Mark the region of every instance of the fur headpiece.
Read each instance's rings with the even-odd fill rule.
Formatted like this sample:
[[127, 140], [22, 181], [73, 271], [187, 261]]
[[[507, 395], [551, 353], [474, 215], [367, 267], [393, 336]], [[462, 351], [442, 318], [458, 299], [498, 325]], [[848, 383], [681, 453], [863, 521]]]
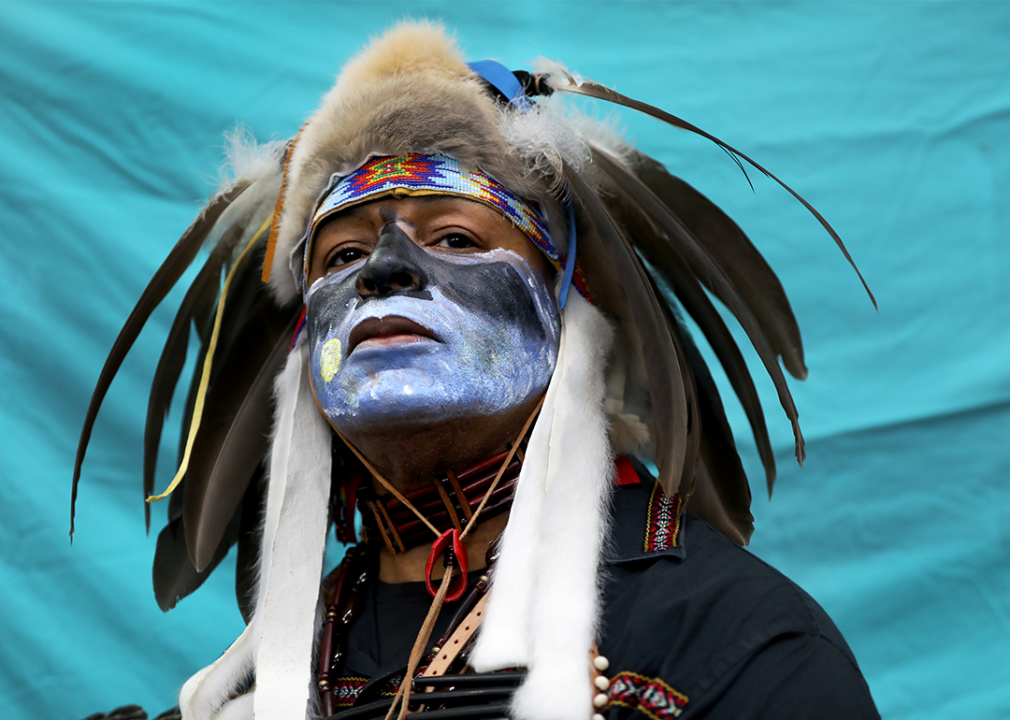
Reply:
[[[293, 706], [306, 702], [331, 472], [327, 426], [306, 395], [303, 343], [290, 344], [301, 309], [301, 246], [310, 217], [334, 174], [345, 175], [375, 155], [443, 154], [482, 169], [518, 196], [539, 202], [558, 252], [565, 255], [572, 207], [578, 259], [595, 305], [578, 298], [565, 309], [562, 353], [531, 443], [504, 541], [496, 585], [474, 662], [484, 668], [522, 663], [532, 670], [513, 707], [518, 718], [586, 717], [589, 707], [551, 702], [560, 684], [590, 697], [584, 659], [595, 619], [595, 574], [603, 536], [612, 453], [636, 454], [656, 465], [663, 488], [727, 536], [744, 545], [751, 534], [750, 492], [714, 382], [679, 318], [683, 310], [696, 322], [722, 365], [750, 420], [770, 491], [776, 473], [762, 409], [744, 358], [709, 296], [720, 299], [742, 325], [773, 381], [795, 434], [797, 459], [804, 455], [795, 407], [778, 360], [798, 379], [806, 376], [799, 329], [779, 280], [741, 230], [708, 199], [599, 124], [566, 110], [559, 95], [576, 93], [627, 106], [713, 140], [737, 161], [777, 179], [749, 158], [687, 122], [576, 76], [557, 64], [542, 63], [535, 74], [514, 74], [533, 102], [512, 103], [467, 64], [441, 26], [423, 22], [398, 25], [349, 63], [319, 108], [290, 142], [256, 146], [236, 137], [234, 180], [215, 195], [157, 272], [120, 334], [98, 382], [83, 429], [74, 476], [74, 496], [93, 422], [108, 386], [145, 321], [205, 245], [211, 254], [181, 303], [152, 383], [145, 443], [144, 493], [151, 496], [162, 423], [185, 360], [191, 323], [202, 341], [183, 425], [180, 470], [170, 486], [169, 523], [159, 537], [154, 571], [156, 596], [165, 611], [198, 587], [238, 541], [238, 597], [249, 627], [223, 657], [187, 683], [182, 700], [186, 717], [209, 718], [255, 671], [257, 698], [229, 704], [222, 718], [254, 702], [258, 717], [289, 717]], [[574, 574], [587, 604], [575, 610], [556, 601], [559, 567], [530, 568], [536, 555], [521, 541], [542, 517], [552, 517], [551, 532], [540, 533]], [[579, 522], [567, 522], [556, 504], [559, 492], [578, 494]], [[816, 215], [844, 252], [837, 235], [806, 201], [784, 186]]]

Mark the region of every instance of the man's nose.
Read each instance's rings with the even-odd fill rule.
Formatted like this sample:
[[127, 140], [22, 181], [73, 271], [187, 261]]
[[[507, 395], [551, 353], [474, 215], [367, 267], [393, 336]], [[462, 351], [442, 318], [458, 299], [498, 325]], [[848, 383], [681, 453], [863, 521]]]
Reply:
[[428, 285], [428, 278], [419, 261], [423, 259], [425, 251], [417, 246], [397, 224], [391, 223], [384, 227], [379, 240], [358, 274], [356, 285], [357, 292], [362, 297], [391, 295], [408, 291], [421, 291]]

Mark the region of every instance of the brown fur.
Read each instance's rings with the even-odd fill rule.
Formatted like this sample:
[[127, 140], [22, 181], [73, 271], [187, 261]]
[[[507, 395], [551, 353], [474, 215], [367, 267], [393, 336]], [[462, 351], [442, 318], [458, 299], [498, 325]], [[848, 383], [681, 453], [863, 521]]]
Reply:
[[[334, 88], [325, 97], [320, 108], [303, 129], [291, 161], [270, 286], [279, 302], [286, 305], [298, 299], [299, 257], [290, 263], [296, 272], [286, 272], [293, 251], [297, 249], [311, 213], [334, 173], [344, 174], [361, 165], [369, 156], [442, 153], [483, 169], [516, 193], [547, 206], [556, 205], [551, 196], [552, 180], [531, 171], [524, 160], [517, 158], [499, 130], [500, 118], [494, 102], [474, 73], [470, 71], [443, 28], [431, 23], [397, 25], [348, 64]], [[556, 223], [562, 221], [559, 207], [548, 207], [548, 214]]]

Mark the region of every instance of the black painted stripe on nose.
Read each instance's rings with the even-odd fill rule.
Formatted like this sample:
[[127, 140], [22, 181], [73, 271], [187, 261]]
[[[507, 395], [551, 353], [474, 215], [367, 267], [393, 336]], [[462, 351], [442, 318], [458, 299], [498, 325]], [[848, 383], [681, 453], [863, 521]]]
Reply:
[[376, 296], [386, 296], [409, 291], [417, 292], [424, 289], [428, 284], [428, 277], [422, 267], [424, 250], [418, 247], [397, 223], [391, 222], [384, 226], [378, 242], [358, 274], [356, 285], [356, 290], [361, 297]]

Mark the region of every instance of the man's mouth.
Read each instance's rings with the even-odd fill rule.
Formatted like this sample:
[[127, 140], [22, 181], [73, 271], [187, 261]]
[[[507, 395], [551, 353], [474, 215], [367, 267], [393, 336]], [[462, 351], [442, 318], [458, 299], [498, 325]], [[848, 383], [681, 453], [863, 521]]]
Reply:
[[369, 318], [363, 321], [353, 328], [348, 339], [348, 355], [363, 343], [373, 346], [414, 342], [425, 338], [434, 340], [438, 340], [434, 332], [412, 320], [401, 316], [388, 316], [381, 318]]

